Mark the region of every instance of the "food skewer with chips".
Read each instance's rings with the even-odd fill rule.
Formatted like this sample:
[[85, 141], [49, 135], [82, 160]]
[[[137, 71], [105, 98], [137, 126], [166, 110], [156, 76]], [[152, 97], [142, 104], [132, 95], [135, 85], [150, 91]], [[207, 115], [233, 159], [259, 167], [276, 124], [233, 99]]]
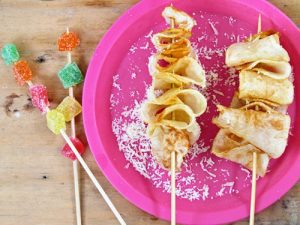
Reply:
[[191, 88], [194, 86], [205, 87], [205, 73], [191, 46], [189, 39], [193, 27], [196, 23], [189, 15], [172, 7], [166, 7], [162, 14], [170, 28], [156, 34], [152, 37], [152, 41], [157, 51], [157, 53], [149, 58], [149, 72], [153, 79], [151, 87], [148, 95], [148, 99], [144, 104], [141, 112], [143, 120], [148, 124], [147, 133], [152, 145], [152, 154], [160, 165], [164, 168], [171, 171], [171, 224], [176, 224], [176, 200], [175, 171], [180, 171], [182, 163], [191, 146], [196, 142], [200, 135], [200, 127], [196, 121], [196, 117], [200, 116], [206, 109], [207, 104], [206, 99], [198, 90]]
[[286, 148], [290, 125], [291, 121], [290, 116], [286, 114], [287, 106], [292, 103], [294, 96], [294, 87], [290, 80], [292, 69], [289, 63], [290, 59], [286, 50], [280, 45], [279, 38], [279, 33], [272, 31], [267, 31], [261, 32], [261, 17], [259, 17], [258, 28], [258, 33], [250, 37], [243, 42], [234, 44], [229, 47], [226, 52], [226, 65], [230, 67], [235, 67], [239, 72], [239, 90], [234, 96], [230, 107], [218, 106], [219, 115], [212, 120], [220, 129], [213, 143], [212, 149], [212, 153], [219, 157], [224, 158], [240, 164], [253, 172], [252, 175], [252, 185], [250, 215], [250, 224], [254, 224], [256, 181], [256, 175], [263, 177], [266, 173], [270, 158], [276, 159], [281, 156]]

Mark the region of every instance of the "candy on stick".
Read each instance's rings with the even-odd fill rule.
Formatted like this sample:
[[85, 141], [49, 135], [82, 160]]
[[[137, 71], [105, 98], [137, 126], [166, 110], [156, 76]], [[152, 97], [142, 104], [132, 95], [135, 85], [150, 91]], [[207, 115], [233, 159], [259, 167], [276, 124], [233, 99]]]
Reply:
[[59, 38], [58, 41], [58, 50], [61, 51], [71, 51], [75, 48], [80, 44], [80, 41], [76, 33], [74, 32], [65, 31]]
[[[45, 111], [48, 113], [46, 114], [47, 120], [47, 125], [52, 132], [56, 134], [61, 134], [78, 160], [81, 164], [84, 169], [101, 195], [116, 217], [121, 225], [126, 225], [125, 221], [123, 219], [101, 186], [87, 165], [83, 159], [74, 145], [75, 144], [79, 147], [80, 147], [79, 143], [76, 140], [72, 142], [65, 132], [65, 122], [64, 115], [56, 110], [50, 110], [45, 104], [45, 109], [44, 109], [40, 111]], [[30, 79], [26, 79], [25, 78], [24, 83], [26, 82], [29, 86], [30, 87], [35, 86], [31, 81]], [[48, 100], [45, 101], [46, 96], [42, 94], [42, 98], [44, 102], [48, 102]], [[43, 104], [35, 104], [36, 107], [40, 109], [41, 105]], [[4, 60], [7, 60], [8, 56], [4, 54]], [[2, 49], [2, 53], [6, 51], [5, 49]], [[81, 147], [80, 152], [82, 149]], [[65, 150], [66, 151], [69, 149]]]
[[15, 62], [14, 67], [13, 65], [14, 76], [18, 84], [22, 86], [27, 82], [31, 80], [32, 78], [32, 73], [30, 68], [27, 62], [28, 61], [22, 60]]
[[6, 44], [2, 49], [1, 55], [4, 60], [5, 64], [8, 65], [12, 64], [18, 61], [19, 61], [20, 57], [17, 49], [15, 45], [13, 44]]
[[[63, 84], [64, 88], [69, 88], [69, 96], [65, 98], [63, 102], [58, 106], [58, 110], [59, 110], [64, 114], [66, 121], [71, 121], [71, 137], [82, 151], [81, 154], [85, 151], [84, 147], [76, 136], [75, 116], [81, 112], [81, 106], [76, 100], [73, 96], [73, 86], [83, 81], [83, 77], [79, 68], [76, 63], [72, 63], [71, 52], [74, 48], [78, 46], [80, 41], [76, 33], [72, 32], [71, 33], [67, 27], [67, 31], [61, 35], [58, 41], [58, 49], [61, 51], [67, 51], [67, 64], [58, 74], [59, 78]], [[75, 156], [71, 154], [67, 154], [70, 149], [63, 147], [62, 154], [70, 157], [68, 158], [73, 159], [74, 187], [75, 195], [76, 213], [77, 221], [77, 225], [81, 225], [81, 217], [80, 196], [79, 185], [78, 166], [78, 162]]]
[[[72, 150], [68, 144], [65, 144], [62, 149], [61, 151], [62, 155], [74, 161], [75, 160], [77, 159], [75, 155]], [[77, 138], [70, 137], [70, 139], [76, 148], [79, 154], [82, 155], [84, 153], [85, 149], [85, 148], [82, 142]]]
[[[80, 41], [76, 33], [69, 31], [68, 27], [66, 32], [62, 34], [58, 40], [58, 47], [59, 51], [67, 51], [67, 57], [68, 61], [65, 67], [59, 71], [58, 75], [64, 87], [65, 88], [69, 88], [69, 97], [65, 98], [61, 105], [57, 108], [63, 112], [67, 121], [71, 121], [71, 137], [75, 140], [80, 140], [76, 138], [75, 116], [81, 112], [81, 106], [74, 97], [73, 88], [74, 85], [78, 84], [83, 81], [83, 77], [79, 68], [76, 63], [72, 62], [72, 57], [71, 52], [74, 48], [78, 46]], [[81, 219], [80, 196], [79, 187], [78, 168], [78, 164], [77, 160], [73, 160], [74, 184], [76, 209], [77, 225], [81, 225]]]
[[66, 65], [59, 71], [58, 76], [64, 87], [65, 88], [69, 88], [82, 82], [83, 80], [83, 76], [80, 70], [75, 62], [73, 62], [71, 63]]
[[46, 116], [47, 120], [47, 127], [55, 134], [60, 134], [60, 130], [65, 130], [66, 128], [66, 122], [63, 114], [57, 110], [54, 109], [47, 112]]
[[47, 90], [45, 86], [40, 84], [36, 84], [38, 85], [33, 85], [29, 87], [29, 90], [31, 98], [32, 104], [42, 112], [44, 113], [49, 105], [48, 96]]
[[61, 103], [57, 106], [56, 110], [60, 112], [64, 115], [66, 123], [70, 121], [79, 114], [81, 113], [82, 108], [79, 102], [73, 97], [68, 96], [66, 97], [65, 97]]

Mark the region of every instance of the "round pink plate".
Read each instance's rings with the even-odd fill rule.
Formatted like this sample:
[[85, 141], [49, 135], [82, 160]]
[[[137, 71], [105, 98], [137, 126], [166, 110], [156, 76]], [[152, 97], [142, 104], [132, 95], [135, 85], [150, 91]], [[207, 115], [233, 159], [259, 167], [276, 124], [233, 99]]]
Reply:
[[177, 222], [184, 224], [222, 224], [242, 219], [249, 215], [251, 180], [251, 172], [234, 163], [212, 156], [209, 149], [218, 130], [210, 121], [216, 114], [216, 104], [228, 105], [238, 85], [237, 73], [224, 65], [226, 47], [256, 32], [258, 14], [262, 15], [262, 30], [272, 29], [280, 32], [282, 45], [289, 52], [294, 75], [295, 99], [288, 112], [293, 121], [287, 149], [280, 159], [271, 161], [267, 175], [257, 181], [256, 213], [273, 204], [296, 183], [300, 176], [300, 125], [299, 110], [297, 106], [300, 96], [300, 34], [298, 28], [282, 12], [266, 1], [260, 0], [200, 0], [196, 1], [144, 0], [135, 5], [116, 21], [98, 45], [90, 62], [84, 86], [83, 105], [84, 124], [89, 144], [95, 159], [104, 174], [114, 187], [127, 199], [138, 207], [153, 215], [166, 220], [170, 220], [170, 178], [167, 172], [161, 169], [152, 157], [150, 144], [145, 134], [146, 126], [139, 117], [139, 109], [151, 82], [147, 67], [149, 56], [156, 52], [150, 40], [153, 34], [167, 27], [161, 15], [163, 8], [171, 4], [193, 16], [197, 22], [192, 33], [191, 42], [206, 71], [207, 87], [204, 92], [208, 99], [208, 111], [198, 119], [202, 131], [199, 141], [192, 147], [191, 152], [186, 159], [181, 172], [177, 174]]

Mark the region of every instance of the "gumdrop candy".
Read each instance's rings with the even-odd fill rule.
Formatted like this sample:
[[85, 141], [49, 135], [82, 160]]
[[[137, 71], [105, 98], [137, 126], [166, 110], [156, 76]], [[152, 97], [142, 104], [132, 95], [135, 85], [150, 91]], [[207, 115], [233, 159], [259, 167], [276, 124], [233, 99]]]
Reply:
[[69, 122], [70, 121], [76, 116], [81, 113], [82, 108], [80, 104], [75, 98], [68, 96], [63, 99], [63, 101], [58, 105], [59, 106], [55, 109], [64, 115], [65, 121]]
[[64, 88], [68, 88], [78, 84], [82, 82], [83, 80], [83, 76], [81, 72], [76, 63], [71, 63], [66, 65], [59, 71], [58, 76], [64, 87]]
[[48, 96], [47, 90], [45, 86], [40, 84], [38, 84], [36, 85], [30, 86], [29, 90], [33, 106], [34, 106], [40, 110], [40, 111], [44, 113], [49, 105]]
[[1, 55], [4, 60], [4, 61], [6, 65], [10, 65], [18, 61], [19, 61], [20, 57], [16, 46], [13, 44], [6, 44], [2, 49]]
[[74, 32], [65, 32], [59, 37], [58, 42], [58, 47], [59, 51], [71, 51], [75, 48], [80, 44], [80, 41], [76, 33]]
[[[72, 160], [76, 160], [77, 158], [68, 144], [66, 143], [62, 149], [61, 152], [62, 155]], [[80, 155], [82, 155], [84, 153], [85, 149], [84, 145], [82, 143], [78, 138], [74, 138], [70, 137], [71, 142], [72, 142]]]
[[62, 129], [64, 130], [66, 129], [66, 125], [64, 117], [64, 115], [56, 110], [51, 110], [46, 113], [47, 124], [48, 128], [54, 133], [56, 134], [60, 134], [60, 130]]
[[32, 73], [30, 68], [28, 64], [25, 60], [21, 60], [17, 62], [14, 65], [13, 69], [15, 78], [18, 84], [22, 86], [26, 81], [30, 81], [32, 78]]

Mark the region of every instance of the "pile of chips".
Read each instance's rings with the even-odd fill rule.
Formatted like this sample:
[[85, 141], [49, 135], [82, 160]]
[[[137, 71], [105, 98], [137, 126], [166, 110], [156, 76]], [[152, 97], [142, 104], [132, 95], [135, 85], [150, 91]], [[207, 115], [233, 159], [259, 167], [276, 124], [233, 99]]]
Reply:
[[[61, 130], [66, 130], [66, 122], [73, 120], [71, 119], [80, 114], [82, 109], [80, 103], [74, 98], [69, 96], [63, 99], [63, 101], [54, 109], [50, 110], [47, 90], [45, 86], [41, 84], [32, 84], [32, 72], [26, 60], [20, 60], [20, 55], [15, 44], [6, 44], [2, 49], [1, 55], [6, 65], [13, 65], [14, 76], [18, 84], [22, 86], [26, 83], [28, 84], [31, 98], [33, 106], [40, 110], [42, 113], [46, 113], [47, 125], [50, 130], [55, 134], [60, 134]], [[59, 71], [58, 76], [64, 87], [64, 88], [68, 88], [83, 82], [83, 76], [79, 68], [75, 62], [73, 62], [66, 65]], [[60, 38], [58, 42], [59, 50], [62, 51], [70, 51], [79, 45], [79, 40], [77, 36], [73, 31], [69, 33], [64, 33]], [[67, 144], [66, 144], [61, 151], [63, 155], [73, 160], [77, 159], [75, 155]], [[78, 138], [70, 138], [80, 154], [84, 153], [84, 146]]]

